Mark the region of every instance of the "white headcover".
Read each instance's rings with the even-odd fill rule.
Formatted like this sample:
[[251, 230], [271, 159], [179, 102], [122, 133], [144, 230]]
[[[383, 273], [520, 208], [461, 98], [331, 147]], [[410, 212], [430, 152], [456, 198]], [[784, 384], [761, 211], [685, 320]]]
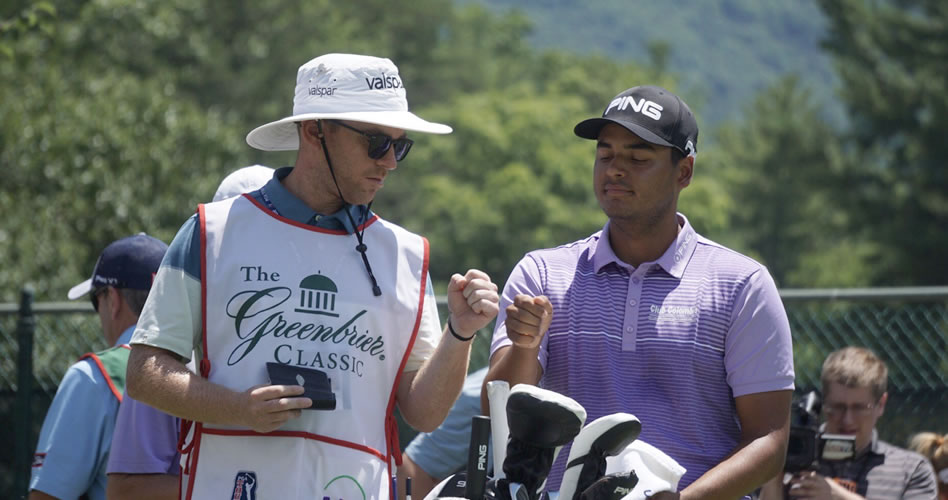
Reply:
[[628, 449], [627, 441], [636, 439], [641, 430], [641, 424], [635, 416], [627, 413], [616, 413], [601, 417], [584, 426], [572, 443], [567, 461], [567, 466], [562, 479], [559, 493], [564, 500], [571, 500], [574, 496], [583, 466], [582, 462], [569, 466], [573, 461], [586, 456], [590, 451], [592, 445], [606, 433], [610, 431], [619, 431], [623, 433], [614, 437], [623, 441], [612, 445], [613, 449], [624, 446]]
[[687, 470], [665, 453], [644, 441], [636, 440], [617, 456], [607, 458], [607, 467], [606, 474], [619, 473], [634, 470], [639, 480], [636, 486], [623, 500], [640, 499], [644, 500], [646, 490], [651, 494], [661, 491], [677, 491], [678, 482]]

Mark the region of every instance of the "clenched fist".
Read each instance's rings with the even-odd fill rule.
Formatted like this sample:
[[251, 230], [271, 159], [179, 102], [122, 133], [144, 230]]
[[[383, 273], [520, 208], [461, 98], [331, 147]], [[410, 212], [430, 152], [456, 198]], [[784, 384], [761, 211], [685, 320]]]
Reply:
[[452, 276], [447, 289], [448, 306], [451, 314], [450, 320], [453, 327], [458, 334], [466, 337], [472, 335], [478, 330], [484, 327], [495, 318], [499, 310], [499, 297], [497, 291], [497, 285], [492, 282], [487, 274], [474, 268], [466, 272], [464, 276], [456, 273]]
[[525, 294], [519, 294], [514, 297], [513, 303], [506, 308], [506, 317], [505, 324], [508, 337], [515, 346], [534, 349], [539, 346], [551, 323], [553, 315], [553, 306], [546, 296], [533, 297]]

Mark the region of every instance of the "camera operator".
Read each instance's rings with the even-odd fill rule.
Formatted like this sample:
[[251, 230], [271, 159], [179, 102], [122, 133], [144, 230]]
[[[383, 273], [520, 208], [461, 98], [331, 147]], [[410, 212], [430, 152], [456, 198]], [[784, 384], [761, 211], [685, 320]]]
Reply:
[[[852, 435], [855, 439], [855, 456], [852, 460], [838, 461], [818, 460], [813, 469], [776, 477], [763, 487], [760, 498], [766, 500], [787, 498], [798, 499], [914, 499], [935, 500], [937, 487], [932, 467], [921, 455], [892, 445], [878, 439], [875, 424], [883, 414], [887, 398], [887, 366], [871, 350], [859, 347], [846, 347], [830, 354], [823, 363], [821, 378], [824, 401], [822, 407], [825, 422], [821, 430], [825, 433]], [[789, 484], [783, 479], [788, 476]]]

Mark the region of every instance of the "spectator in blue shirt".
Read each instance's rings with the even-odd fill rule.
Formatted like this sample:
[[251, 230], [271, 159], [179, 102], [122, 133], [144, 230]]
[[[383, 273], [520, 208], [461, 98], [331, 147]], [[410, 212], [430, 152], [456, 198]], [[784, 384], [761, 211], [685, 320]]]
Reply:
[[84, 497], [94, 500], [105, 500], [106, 469], [116, 415], [124, 391], [125, 373], [129, 350], [128, 342], [152, 284], [152, 280], [168, 246], [159, 240], [142, 233], [115, 241], [104, 249], [96, 264], [91, 278], [72, 288], [67, 295], [73, 300], [88, 294], [100, 320], [105, 340], [110, 348], [99, 352], [86, 354], [68, 369], [61, 382], [45, 418], [34, 457], [30, 485], [29, 499], [73, 499]]

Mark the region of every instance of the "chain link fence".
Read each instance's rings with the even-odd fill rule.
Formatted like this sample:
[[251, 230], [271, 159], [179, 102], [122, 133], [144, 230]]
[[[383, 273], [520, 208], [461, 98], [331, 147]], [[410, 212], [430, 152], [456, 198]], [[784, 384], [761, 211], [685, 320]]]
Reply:
[[[920, 430], [948, 431], [948, 287], [925, 288], [842, 290], [785, 290], [781, 292], [789, 317], [793, 334], [797, 393], [819, 388], [821, 362], [833, 350], [849, 345], [868, 346], [885, 360], [889, 368], [889, 400], [885, 414], [878, 425], [881, 438], [904, 447], [909, 435]], [[83, 353], [105, 348], [98, 319], [87, 302], [37, 304], [32, 307], [35, 323], [32, 339], [32, 385], [29, 397], [19, 394], [18, 363], [18, 322], [22, 326], [18, 304], [0, 304], [0, 498], [17, 498], [25, 492], [28, 468], [45, 413], [66, 370]], [[472, 372], [486, 364], [490, 332], [486, 328], [476, 337], [471, 363]], [[406, 445], [413, 434], [409, 428], [400, 433], [402, 445]], [[446, 317], [445, 301], [439, 300], [442, 317]], [[27, 402], [29, 409], [17, 409]], [[17, 443], [27, 451], [17, 451]]]

